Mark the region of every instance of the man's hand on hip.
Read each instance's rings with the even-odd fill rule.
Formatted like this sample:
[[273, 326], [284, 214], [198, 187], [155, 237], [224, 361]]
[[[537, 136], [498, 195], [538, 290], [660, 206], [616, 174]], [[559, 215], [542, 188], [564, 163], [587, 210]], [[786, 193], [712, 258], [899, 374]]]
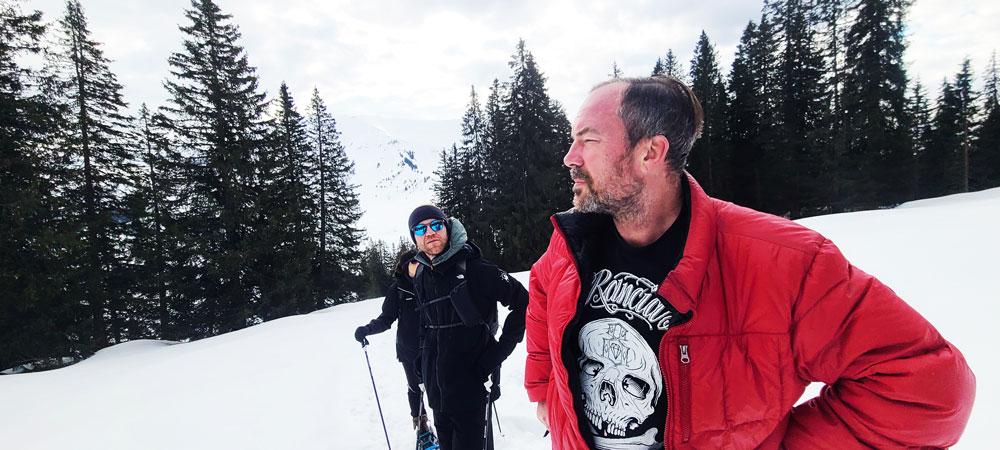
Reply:
[[548, 413], [546, 403], [545, 401], [541, 401], [537, 403], [536, 415], [538, 419], [545, 427], [547, 429], [549, 428], [548, 417]]

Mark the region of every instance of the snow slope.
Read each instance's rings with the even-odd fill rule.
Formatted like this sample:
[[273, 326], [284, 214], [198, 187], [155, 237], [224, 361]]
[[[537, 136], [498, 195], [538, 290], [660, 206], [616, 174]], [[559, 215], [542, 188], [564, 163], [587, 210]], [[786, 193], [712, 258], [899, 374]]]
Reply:
[[[77, 365], [50, 372], [0, 377], [0, 438], [5, 448], [30, 449], [380, 449], [386, 447], [363, 352], [352, 337], [353, 329], [378, 315], [380, 302], [376, 299], [277, 320], [213, 338], [182, 344], [142, 340], [112, 347]], [[1000, 329], [993, 322], [1000, 309], [1000, 288], [996, 260], [1000, 250], [1000, 188], [988, 191], [915, 202], [893, 210], [870, 211], [810, 218], [800, 221], [832, 238], [857, 266], [882, 278], [964, 352], [978, 379], [977, 403], [960, 449], [992, 448], [1000, 404], [996, 380], [1000, 378], [1000, 365], [992, 345], [1000, 340]], [[548, 442], [521, 385], [525, 356], [523, 343], [504, 366], [504, 389], [498, 407], [503, 432], [496, 441], [499, 449], [546, 449]], [[393, 331], [373, 337], [368, 351], [394, 448], [413, 448], [402, 371], [394, 356]], [[527, 273], [515, 276], [526, 283]]]

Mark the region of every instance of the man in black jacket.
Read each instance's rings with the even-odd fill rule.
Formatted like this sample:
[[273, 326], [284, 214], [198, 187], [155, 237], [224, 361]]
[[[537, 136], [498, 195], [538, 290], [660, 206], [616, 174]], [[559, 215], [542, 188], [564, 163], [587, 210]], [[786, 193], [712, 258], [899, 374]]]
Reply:
[[380, 333], [389, 329], [394, 321], [399, 320], [396, 335], [396, 349], [397, 357], [403, 367], [408, 387], [407, 396], [414, 428], [421, 432], [427, 429], [427, 415], [422, 403], [422, 393], [419, 386], [419, 332], [420, 322], [415, 310], [416, 302], [411, 274], [416, 264], [413, 260], [417, 249], [409, 249], [398, 255], [393, 275], [394, 280], [383, 301], [381, 314], [366, 325], [358, 327], [355, 332], [355, 338], [363, 345], [367, 345], [367, 336]]
[[[497, 388], [488, 393], [484, 384], [492, 376], [493, 386], [497, 386], [500, 365], [523, 338], [528, 294], [519, 282], [492, 263], [482, 259], [479, 248], [469, 241], [464, 227], [456, 218], [449, 218], [439, 209], [429, 204], [414, 209], [409, 218], [410, 233], [419, 250], [415, 259], [419, 264], [414, 281], [421, 323], [422, 361], [425, 386], [442, 450], [461, 449], [493, 448], [492, 434], [485, 417], [491, 401], [499, 392]], [[509, 308], [499, 340], [493, 339], [498, 327], [497, 302]]]

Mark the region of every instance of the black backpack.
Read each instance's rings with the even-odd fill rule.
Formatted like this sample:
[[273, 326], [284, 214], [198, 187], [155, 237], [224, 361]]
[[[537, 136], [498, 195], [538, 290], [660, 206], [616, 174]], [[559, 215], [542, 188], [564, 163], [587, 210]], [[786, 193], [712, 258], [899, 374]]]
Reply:
[[[457, 272], [456, 276], [462, 277], [463, 281], [454, 287], [447, 295], [430, 300], [418, 306], [417, 310], [424, 309], [432, 304], [444, 301], [449, 301], [461, 320], [450, 324], [432, 324], [428, 327], [436, 329], [449, 328], [460, 326], [466, 326], [471, 327], [483, 325], [487, 325], [492, 335], [495, 336], [499, 328], [498, 319], [498, 314], [494, 314], [489, 323], [483, 318], [481, 313], [474, 303], [468, 284], [470, 280], [467, 276], [467, 261], [463, 259], [456, 264]], [[416, 270], [415, 279], [419, 279], [425, 266], [421, 263]]]

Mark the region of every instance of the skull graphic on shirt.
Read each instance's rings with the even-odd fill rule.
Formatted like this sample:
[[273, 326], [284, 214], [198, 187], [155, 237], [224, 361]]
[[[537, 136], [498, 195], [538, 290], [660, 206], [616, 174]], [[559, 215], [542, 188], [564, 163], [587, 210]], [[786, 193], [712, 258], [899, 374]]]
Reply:
[[589, 322], [580, 329], [578, 341], [582, 354], [578, 360], [580, 371], [580, 386], [587, 417], [597, 437], [616, 438], [635, 437], [637, 428], [654, 412], [654, 408], [663, 392], [662, 377], [656, 355], [639, 332], [622, 320], [615, 318], [605, 318]]

